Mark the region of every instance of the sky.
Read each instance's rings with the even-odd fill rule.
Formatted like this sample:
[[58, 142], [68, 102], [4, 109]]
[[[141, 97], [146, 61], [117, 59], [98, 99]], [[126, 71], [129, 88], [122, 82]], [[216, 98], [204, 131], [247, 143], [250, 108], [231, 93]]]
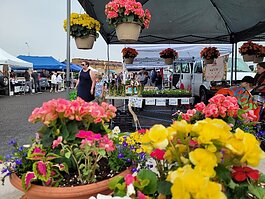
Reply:
[[[66, 40], [67, 34], [63, 28], [63, 22], [67, 15], [67, 0], [1, 0], [0, 13], [0, 48], [15, 56], [21, 55], [42, 56], [51, 56], [60, 61], [64, 61], [66, 58]], [[71, 49], [70, 47], [71, 58], [83, 58], [92, 59], [107, 60], [107, 46], [103, 38], [100, 36], [94, 44], [93, 50], [83, 50], [77, 49], [73, 38], [71, 36]], [[110, 60], [117, 61], [122, 61], [121, 50], [125, 45], [110, 45]], [[84, 13], [83, 9], [77, 0], [71, 0], [71, 12]]]

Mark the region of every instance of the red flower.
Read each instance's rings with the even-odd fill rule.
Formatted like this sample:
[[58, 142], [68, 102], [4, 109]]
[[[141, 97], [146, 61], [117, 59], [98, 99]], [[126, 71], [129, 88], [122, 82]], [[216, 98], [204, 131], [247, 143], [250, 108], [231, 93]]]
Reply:
[[178, 51], [177, 53], [174, 49], [168, 48], [166, 49], [165, 49], [159, 53], [161, 58], [165, 58], [163, 59], [168, 58], [173, 58], [175, 60], [177, 57], [178, 59]]
[[123, 48], [122, 51], [123, 57], [126, 58], [135, 58], [138, 54], [138, 53], [134, 48], [126, 47], [128, 48]]
[[218, 51], [216, 47], [206, 47], [202, 49], [200, 53], [200, 56], [205, 59], [214, 59], [219, 57], [220, 56], [219, 49]]
[[146, 129], [141, 129], [137, 131], [139, 132], [137, 133], [141, 134], [145, 134], [146, 133]]
[[164, 160], [164, 157], [165, 151], [159, 149], [155, 149], [150, 155], [152, 157], [159, 160]]
[[260, 176], [259, 171], [251, 168], [250, 167], [246, 167], [234, 166], [233, 168], [234, 172], [232, 173], [232, 177], [235, 181], [239, 182], [243, 182], [244, 181], [248, 178], [252, 179], [253, 180], [258, 180]]

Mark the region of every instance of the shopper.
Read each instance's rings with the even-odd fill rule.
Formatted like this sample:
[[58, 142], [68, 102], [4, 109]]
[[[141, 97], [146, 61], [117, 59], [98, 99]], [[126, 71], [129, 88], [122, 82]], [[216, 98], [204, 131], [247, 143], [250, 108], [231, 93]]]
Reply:
[[101, 104], [104, 100], [105, 102], [105, 90], [104, 81], [102, 79], [102, 75], [98, 74], [96, 76], [95, 94], [95, 101], [99, 104]]
[[51, 87], [50, 92], [57, 92], [57, 81], [56, 72], [53, 71], [52, 73], [51, 80]]
[[32, 94], [32, 85], [30, 71], [28, 70], [26, 70], [24, 74], [25, 81], [24, 90], [24, 94], [25, 94], [29, 86], [29, 93]]

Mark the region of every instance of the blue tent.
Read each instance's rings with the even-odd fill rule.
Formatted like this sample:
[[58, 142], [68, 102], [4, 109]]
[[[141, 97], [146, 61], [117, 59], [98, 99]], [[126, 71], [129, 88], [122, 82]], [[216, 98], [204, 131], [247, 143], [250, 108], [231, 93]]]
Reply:
[[[83, 68], [81, 66], [74, 64], [70, 63], [70, 70], [73, 71], [78, 72]], [[60, 62], [62, 63], [66, 65], [66, 62]]]
[[66, 65], [58, 61], [52, 57], [50, 56], [29, 56], [19, 55], [18, 58], [23, 60], [29, 62], [33, 63], [33, 69], [36, 70], [44, 69], [49, 70], [64, 70], [66, 69]]

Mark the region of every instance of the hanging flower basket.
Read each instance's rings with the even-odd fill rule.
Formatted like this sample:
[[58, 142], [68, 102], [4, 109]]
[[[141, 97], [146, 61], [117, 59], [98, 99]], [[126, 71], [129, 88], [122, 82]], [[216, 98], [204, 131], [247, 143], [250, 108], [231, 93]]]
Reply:
[[204, 59], [204, 63], [207, 64], [213, 64], [214, 60], [215, 59]]
[[127, 64], [133, 64], [134, 58], [130, 57], [131, 58], [124, 58], [124, 63]]
[[95, 41], [96, 39], [97, 38], [93, 35], [89, 35], [86, 37], [76, 37], [75, 39], [76, 45], [78, 49], [92, 49]]
[[140, 33], [141, 29], [148, 28], [150, 23], [151, 17], [151, 15], [148, 9], [143, 9], [141, 3], [134, 0], [133, 1], [115, 0], [111, 0], [105, 7], [105, 12], [107, 19], [108, 24], [116, 29], [116, 32], [118, 40], [123, 42], [126, 43], [131, 43], [137, 41]]
[[165, 58], [164, 61], [166, 65], [172, 65], [173, 63], [173, 58]]
[[249, 62], [254, 61], [254, 59], [255, 55], [244, 54], [243, 56], [242, 54], [244, 62]]

